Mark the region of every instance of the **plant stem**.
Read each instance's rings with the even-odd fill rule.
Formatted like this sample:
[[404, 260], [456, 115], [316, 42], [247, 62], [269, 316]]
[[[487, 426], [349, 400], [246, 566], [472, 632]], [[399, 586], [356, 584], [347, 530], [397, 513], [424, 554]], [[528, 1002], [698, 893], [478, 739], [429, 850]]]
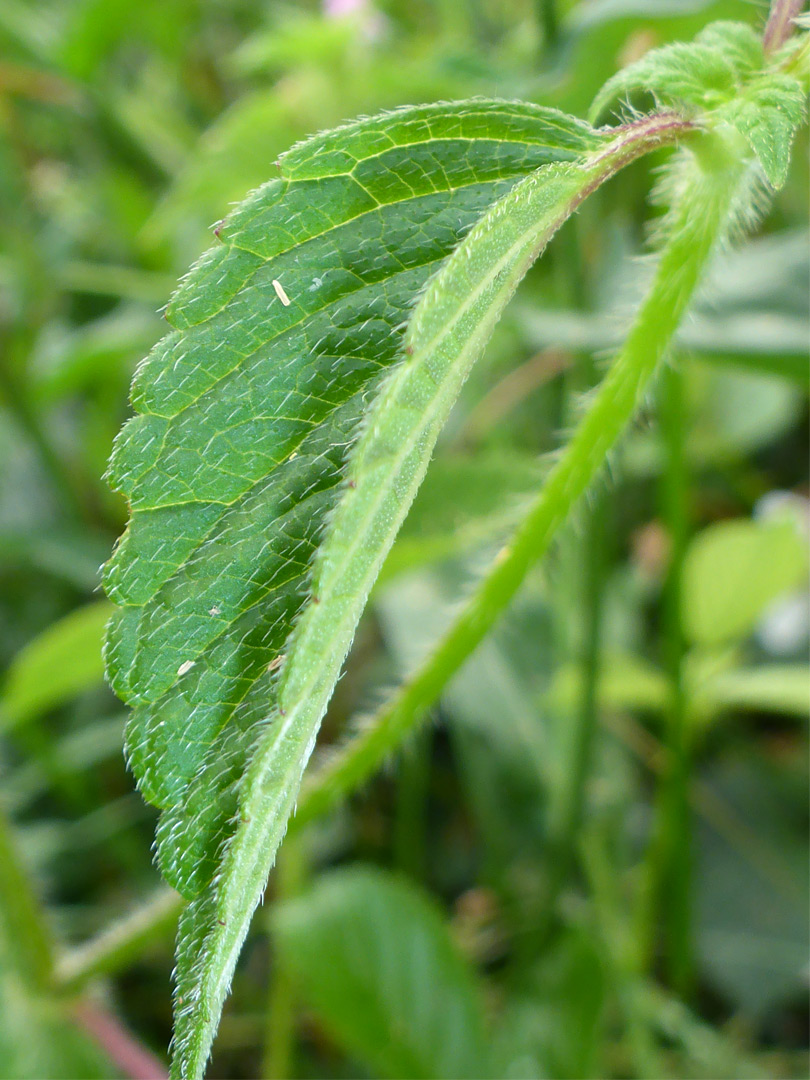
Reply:
[[637, 951], [630, 945], [624, 898], [618, 886], [619, 878], [616, 873], [608, 838], [603, 825], [588, 830], [580, 846], [580, 858], [588, 882], [611, 984], [615, 987], [616, 998], [623, 1017], [629, 1051], [638, 1077], [642, 1078], [667, 1076], [648, 1018], [641, 1006], [642, 981], [637, 964]]
[[508, 545], [499, 553], [490, 571], [421, 669], [376, 716], [373, 722], [303, 788], [295, 823], [303, 823], [322, 813], [365, 780], [409, 732], [486, 635], [515, 594], [529, 569], [544, 555], [561, 524], [601, 470], [607, 456], [633, 416], [686, 309], [716, 240], [723, 232], [744, 168], [736, 146], [716, 145], [720, 138], [708, 133], [700, 137], [712, 143], [689, 165], [652, 286], [638, 313], [624, 345], [562, 455], [547, 477], [546, 483]]
[[[266, 1080], [289, 1080], [293, 1073], [295, 1042], [295, 1005], [294, 990], [289, 974], [282, 965], [277, 952], [273, 957], [268, 989], [266, 1034], [261, 1075]], [[306, 872], [306, 861], [301, 838], [291, 838], [279, 853], [275, 881], [276, 891], [275, 900], [281, 902], [294, 896], [301, 891]]]
[[663, 597], [663, 620], [665, 665], [669, 678], [669, 703], [667, 719], [667, 765], [659, 787], [656, 834], [651, 846], [649, 871], [651, 878], [645, 935], [647, 965], [652, 961], [655, 907], [662, 911], [666, 964], [673, 987], [683, 996], [687, 995], [691, 978], [691, 831], [689, 803], [690, 772], [687, 723], [687, 707], [683, 675], [684, 641], [681, 619], [681, 578], [688, 531], [688, 481], [685, 445], [686, 416], [683, 374], [677, 367], [668, 367], [661, 382], [660, 421], [666, 452], [666, 465], [662, 483], [662, 508], [671, 541], [670, 561]]
[[763, 37], [763, 45], [766, 56], [778, 50], [788, 39], [793, 31], [793, 20], [801, 13], [803, 6], [803, 0], [772, 0], [770, 10]]
[[131, 1080], [165, 1080], [167, 1073], [165, 1065], [137, 1040], [133, 1035], [112, 1012], [97, 1003], [83, 999], [74, 1003], [72, 1011], [76, 1022], [104, 1051], [121, 1072]]
[[395, 813], [393, 827], [393, 849], [395, 864], [402, 872], [417, 880], [423, 879], [426, 871], [425, 844], [428, 793], [430, 774], [432, 740], [430, 727], [415, 733], [413, 738], [402, 747], [398, 763]]
[[542, 47], [545, 55], [559, 44], [560, 31], [556, 0], [537, 0], [537, 10], [538, 20], [543, 36]]
[[184, 900], [170, 888], [161, 888], [147, 901], [87, 943], [65, 953], [56, 965], [55, 980], [59, 990], [75, 990], [95, 976], [119, 971], [134, 956], [140, 955], [148, 944], [159, 940], [174, 927]]
[[15, 969], [23, 983], [37, 993], [49, 988], [53, 964], [53, 949], [51, 935], [38, 897], [17, 850], [11, 825], [4, 815], [0, 813], [0, 954]]

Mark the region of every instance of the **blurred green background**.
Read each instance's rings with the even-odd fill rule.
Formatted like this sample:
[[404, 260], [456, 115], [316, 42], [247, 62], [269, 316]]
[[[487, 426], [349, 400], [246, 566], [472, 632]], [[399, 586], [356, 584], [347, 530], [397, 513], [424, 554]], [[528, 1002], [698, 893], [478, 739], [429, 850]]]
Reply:
[[[799, 1077], [807, 1074], [808, 538], [808, 184], [806, 131], [795, 151], [791, 176], [753, 240], [721, 256], [678, 340], [671, 369], [542, 570], [532, 574], [504, 620], [449, 687], [427, 725], [371, 785], [285, 846], [241, 961], [209, 1071], [212, 1077], [478, 1076], [482, 1044], [494, 1045], [502, 1077]], [[172, 921], [177, 909], [152, 864], [153, 813], [136, 792], [122, 756], [123, 709], [103, 682], [99, 643], [108, 611], [97, 573], [127, 517], [102, 478], [135, 365], [164, 331], [159, 309], [230, 205], [273, 174], [276, 157], [298, 139], [348, 118], [402, 104], [480, 95], [525, 98], [582, 115], [604, 79], [654, 45], [689, 37], [715, 18], [763, 22], [764, 6], [740, 0], [399, 0], [280, 3], [269, 0], [3, 0], [0, 4], [0, 814], [0, 1077], [158, 1077], [171, 1028]], [[525, 281], [453, 414], [426, 482], [382, 575], [323, 730], [323, 743], [339, 740], [424, 655], [515, 522], [624, 327], [650, 268], [642, 255], [658, 159], [653, 154], [588, 201]]]

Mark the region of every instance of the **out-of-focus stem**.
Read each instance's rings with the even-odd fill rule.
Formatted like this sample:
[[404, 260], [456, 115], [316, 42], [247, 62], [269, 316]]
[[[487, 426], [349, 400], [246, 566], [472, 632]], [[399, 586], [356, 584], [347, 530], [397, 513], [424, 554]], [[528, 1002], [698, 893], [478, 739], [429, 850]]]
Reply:
[[763, 45], [766, 55], [778, 50], [789, 38], [793, 29], [793, 20], [801, 13], [803, 6], [803, 0], [772, 0], [770, 11], [763, 37]]
[[[274, 954], [270, 972], [267, 1001], [267, 1017], [265, 1041], [261, 1075], [264, 1080], [288, 1080], [293, 1074], [295, 1043], [295, 1002], [294, 991], [289, 974], [279, 960], [278, 956]], [[294, 896], [300, 891], [306, 874], [306, 860], [302, 837], [289, 838], [277, 860], [275, 883], [276, 887], [275, 900], [281, 902]]]
[[431, 731], [429, 727], [416, 732], [413, 738], [404, 745], [400, 755], [397, 776], [397, 790], [393, 836], [394, 859], [398, 868], [416, 880], [424, 878], [425, 870], [425, 841], [428, 789], [430, 777]]
[[666, 915], [665, 931], [667, 964], [673, 985], [682, 995], [687, 992], [691, 976], [691, 828], [689, 805], [689, 754], [686, 699], [683, 675], [684, 639], [681, 617], [682, 568], [688, 533], [688, 469], [685, 449], [686, 411], [684, 399], [684, 377], [679, 367], [670, 367], [665, 372], [661, 387], [660, 421], [666, 449], [666, 464], [662, 487], [662, 503], [671, 543], [670, 563], [664, 593], [664, 649], [670, 687], [667, 732], [670, 766], [662, 792], [661, 825], [664, 836], [664, 859], [661, 877]]
[[131, 913], [123, 917], [92, 940], [65, 953], [56, 964], [55, 981], [59, 989], [70, 990], [78, 988], [94, 977], [103, 974], [109, 974], [122, 969], [132, 957], [139, 956], [154, 941], [158, 941], [169, 933], [175, 926], [183, 901], [179, 894], [168, 888], [160, 888], [155, 894]]
[[0, 950], [8, 963], [14, 967], [23, 983], [36, 992], [46, 991], [50, 984], [53, 962], [53, 945], [45, 915], [28, 874], [19, 855], [10, 822], [0, 813]]

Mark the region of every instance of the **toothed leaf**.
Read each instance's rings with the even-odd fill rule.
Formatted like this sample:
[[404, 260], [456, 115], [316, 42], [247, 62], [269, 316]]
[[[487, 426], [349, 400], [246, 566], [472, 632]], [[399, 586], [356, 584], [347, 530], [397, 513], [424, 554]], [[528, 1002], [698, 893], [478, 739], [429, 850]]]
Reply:
[[783, 186], [787, 177], [793, 139], [804, 117], [805, 97], [798, 81], [788, 76], [769, 74], [751, 85], [738, 99], [730, 103], [723, 111], [722, 116], [743, 135], [759, 161], [770, 185], [777, 190]]
[[[595, 187], [633, 157], [672, 136], [670, 117], [662, 126], [653, 118], [638, 130], [621, 132], [609, 142], [584, 140], [596, 148], [574, 160], [544, 164], [493, 204], [435, 273], [406, 325], [402, 363], [392, 369], [368, 408], [359, 437], [347, 456], [344, 478], [312, 559], [311, 592], [285, 645], [274, 705], [253, 730], [248, 754], [233, 751], [226, 741], [234, 727], [226, 730], [216, 749], [212, 777], [222, 777], [224, 763], [234, 810], [222, 829], [227, 839], [215, 857], [216, 879], [185, 909], [179, 938], [175, 1076], [197, 1077], [203, 1069], [238, 952], [299, 791], [302, 774], [369, 591], [421, 481], [437, 437], [464, 380], [518, 282], [556, 229]], [[194, 781], [181, 808], [164, 818], [178, 822], [173, 828], [186, 845], [196, 841], [197, 793], [207, 786]]]
[[166, 878], [183, 894], [194, 897], [212, 877], [236, 807], [236, 785], [248, 760], [255, 729], [275, 704], [277, 673], [294, 619], [307, 598], [313, 553], [336, 497], [348, 446], [384, 375], [401, 355], [402, 326], [425, 283], [489, 204], [529, 172], [549, 162], [572, 161], [599, 142], [587, 125], [536, 106], [493, 102], [407, 109], [311, 139], [284, 156], [280, 176], [249, 197], [218, 230], [220, 243], [203, 256], [172, 300], [166, 316], [174, 328], [139, 368], [131, 392], [137, 415], [119, 435], [109, 469], [110, 483], [128, 497], [133, 516], [105, 575], [105, 590], [120, 607], [107, 636], [107, 663], [113, 687], [134, 709], [126, 737], [131, 764], [145, 797], [164, 810], [159, 828], [159, 860]]
[[201, 1076], [242, 939], [288, 819], [323, 714], [372, 582], [418, 487], [442, 422], [509, 295], [546, 240], [584, 196], [623, 163], [659, 141], [660, 132], [622, 133], [615, 140], [555, 111], [530, 105], [479, 101], [409, 109], [347, 126], [295, 147], [281, 162], [281, 176], [250, 196], [218, 229], [220, 243], [195, 266], [167, 309], [173, 329], [136, 372], [131, 398], [138, 414], [117, 439], [108, 476], [130, 502], [131, 522], [105, 572], [105, 587], [118, 608], [108, 632], [106, 655], [111, 683], [134, 708], [127, 735], [129, 757], [144, 795], [163, 810], [158, 830], [158, 860], [167, 879], [190, 899], [179, 931], [175, 1076]]
[[649, 92], [661, 104], [675, 107], [712, 108], [732, 99], [746, 78], [763, 64], [762, 44], [750, 27], [742, 23], [721, 22], [710, 25], [690, 43], [679, 42], [652, 50], [608, 80], [598, 93], [590, 110], [592, 120], [597, 120], [611, 102], [637, 91]]

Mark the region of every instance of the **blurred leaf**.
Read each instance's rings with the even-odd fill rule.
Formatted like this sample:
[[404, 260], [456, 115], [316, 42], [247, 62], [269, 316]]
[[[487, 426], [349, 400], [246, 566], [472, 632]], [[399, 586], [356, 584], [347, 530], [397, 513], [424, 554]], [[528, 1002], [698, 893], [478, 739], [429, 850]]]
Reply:
[[759, 373], [695, 365], [694, 387], [697, 399], [693, 407], [694, 419], [688, 442], [689, 453], [695, 461], [734, 462], [742, 454], [767, 446], [783, 436], [800, 421], [807, 397], [784, 379]]
[[378, 580], [380, 584], [402, 572], [427, 563], [437, 562], [494, 539], [519, 519], [526, 498], [537, 491], [546, 470], [542, 462], [530, 456], [500, 452], [470, 456], [440, 456], [431, 466]]
[[[809, 239], [805, 230], [787, 230], [755, 239], [718, 256], [694, 304], [691, 315], [676, 332], [677, 345], [708, 360], [781, 376], [806, 387], [809, 379], [810, 323], [806, 300], [810, 282], [810, 271], [806, 255]], [[616, 347], [624, 337], [624, 325], [615, 312], [627, 309], [627, 301], [641, 291], [649, 274], [649, 266], [628, 256], [605, 279], [600, 308], [596, 313], [518, 305], [517, 317], [537, 349], [552, 346], [596, 352]], [[741, 402], [733, 403], [739, 430], [761, 429], [767, 421], [759, 419], [759, 410]], [[772, 398], [780, 391], [773, 381], [756, 383], [754, 394], [765, 392]]]
[[0, 1080], [108, 1080], [121, 1075], [98, 1048], [66, 1017], [63, 1004], [45, 996], [34, 996], [6, 969], [0, 954]]
[[24, 569], [51, 575], [55, 579], [65, 581], [85, 593], [91, 592], [98, 586], [100, 566], [109, 553], [110, 542], [107, 535], [90, 533], [88, 529], [80, 530], [76, 526], [60, 524], [48, 529], [39, 528], [34, 531], [0, 532], [0, 568], [18, 574]]
[[69, 699], [86, 689], [103, 682], [104, 672], [101, 649], [105, 629], [114, 607], [104, 600], [76, 610], [54, 624], [33, 640], [16, 656], [7, 673], [0, 699], [1, 726], [7, 728], [24, 722], [32, 717]]
[[805, 994], [808, 948], [808, 877], [806, 824], [807, 780], [803, 755], [800, 773], [767, 761], [762, 753], [732, 754], [708, 768], [702, 778], [733, 812], [733, 825], [718, 833], [708, 822], [700, 825], [698, 865], [694, 880], [697, 894], [697, 939], [701, 963], [709, 979], [733, 1005], [758, 1017], [781, 1001]]
[[751, 631], [768, 605], [786, 592], [799, 586], [807, 575], [807, 550], [793, 522], [737, 520], [716, 524], [705, 529], [692, 541], [685, 558], [683, 572], [682, 617], [686, 633], [694, 641], [704, 645], [717, 645], [746, 635]]
[[[659, 713], [666, 708], [669, 693], [666, 675], [657, 667], [642, 657], [626, 653], [605, 652], [601, 661], [597, 692], [600, 708]], [[550, 699], [556, 707], [566, 709], [569, 713], [574, 710], [581, 699], [582, 676], [580, 668], [573, 664], [561, 667], [556, 673], [550, 693]]]
[[717, 673], [707, 685], [697, 690], [707, 698], [712, 709], [744, 709], [793, 716], [802, 719], [810, 718], [810, 672], [805, 664], [772, 664], [753, 668], [739, 668]]
[[345, 1048], [371, 1069], [401, 1080], [489, 1076], [482, 1018], [473, 976], [451, 940], [445, 921], [429, 900], [414, 887], [379, 870], [353, 868], [334, 872], [321, 878], [310, 894], [283, 904], [273, 915], [280, 960], [296, 981], [303, 996]]
[[552, 945], [526, 978], [512, 992], [504, 1014], [499, 1021], [494, 1042], [495, 1050], [496, 1075], [507, 1080], [534, 1080], [538, 1077], [553, 1077], [557, 1080], [571, 1080], [603, 1074], [597, 1065], [597, 1054], [601, 1036], [601, 1020], [605, 1002], [605, 974], [597, 947], [585, 931], [568, 928]]

